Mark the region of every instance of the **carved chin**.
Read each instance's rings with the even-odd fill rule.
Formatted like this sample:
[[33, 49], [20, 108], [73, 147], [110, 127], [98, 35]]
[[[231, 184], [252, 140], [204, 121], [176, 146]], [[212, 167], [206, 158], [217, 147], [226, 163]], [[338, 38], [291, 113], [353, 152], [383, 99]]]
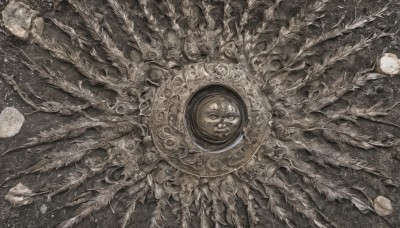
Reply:
[[222, 132], [223, 131], [219, 132], [214, 130], [212, 131], [204, 131], [200, 130], [200, 134], [204, 140], [205, 140], [210, 143], [217, 144], [221, 144], [226, 142], [232, 138], [232, 131], [230, 130]]

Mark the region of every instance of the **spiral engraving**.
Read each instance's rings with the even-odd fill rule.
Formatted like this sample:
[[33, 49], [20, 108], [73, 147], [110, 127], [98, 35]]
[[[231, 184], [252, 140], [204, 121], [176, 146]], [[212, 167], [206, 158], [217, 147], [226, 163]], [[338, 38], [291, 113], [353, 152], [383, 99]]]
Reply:
[[271, 118], [269, 112], [271, 110], [265, 99], [261, 99], [257, 85], [242, 66], [222, 62], [209, 64], [205, 63], [188, 65], [171, 80], [165, 81], [155, 95], [150, 121], [151, 130], [155, 146], [163, 157], [173, 166], [189, 174], [206, 177], [223, 175], [239, 168], [247, 162], [259, 148], [271, 129], [267, 124]]

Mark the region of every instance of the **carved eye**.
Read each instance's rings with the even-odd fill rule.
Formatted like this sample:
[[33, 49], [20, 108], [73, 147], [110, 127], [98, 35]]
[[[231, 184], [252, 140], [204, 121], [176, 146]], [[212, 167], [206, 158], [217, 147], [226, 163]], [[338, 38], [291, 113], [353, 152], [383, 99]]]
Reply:
[[229, 115], [225, 118], [227, 118], [227, 120], [232, 121], [236, 118], [235, 117], [234, 115]]
[[217, 115], [213, 114], [211, 115], [208, 116], [208, 117], [213, 120], [215, 120], [219, 117]]

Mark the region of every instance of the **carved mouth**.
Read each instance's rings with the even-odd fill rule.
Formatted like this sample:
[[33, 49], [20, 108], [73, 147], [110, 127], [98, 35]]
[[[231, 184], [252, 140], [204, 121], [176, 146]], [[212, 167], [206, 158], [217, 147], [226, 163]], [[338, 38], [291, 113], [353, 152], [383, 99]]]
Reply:
[[225, 128], [223, 129], [215, 129], [215, 132], [221, 134], [228, 133], [232, 130], [229, 128]]

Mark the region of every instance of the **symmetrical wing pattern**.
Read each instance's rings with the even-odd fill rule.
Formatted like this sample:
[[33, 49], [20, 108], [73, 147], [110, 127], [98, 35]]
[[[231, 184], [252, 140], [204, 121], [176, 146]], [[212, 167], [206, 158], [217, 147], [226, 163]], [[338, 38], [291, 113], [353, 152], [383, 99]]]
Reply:
[[[70, 166], [71, 171], [60, 180], [49, 184], [31, 197], [45, 196], [50, 201], [68, 191], [80, 192], [77, 198], [64, 204], [76, 208], [58, 227], [72, 227], [104, 210], [112, 209], [122, 228], [136, 223], [132, 218], [141, 204], [153, 200], [156, 205], [152, 212], [148, 227], [256, 227], [275, 226], [264, 223], [274, 220], [281, 226], [298, 227], [295, 220], [300, 216], [306, 218], [313, 227], [333, 227], [341, 222], [334, 221], [325, 214], [320, 202], [331, 201], [351, 202], [362, 213], [376, 213], [372, 201], [377, 195], [366, 190], [363, 185], [340, 176], [355, 173], [366, 186], [396, 185], [398, 179], [390, 169], [378, 165], [385, 161], [399, 159], [400, 129], [394, 118], [399, 103], [385, 95], [396, 93], [380, 85], [390, 82], [393, 78], [375, 71], [374, 62], [377, 56], [368, 57], [368, 51], [376, 44], [390, 40], [396, 33], [395, 29], [379, 26], [381, 20], [392, 20], [396, 2], [388, 2], [366, 12], [348, 6], [341, 19], [333, 16], [335, 1], [323, 0], [298, 1], [274, 0], [214, 0], [201, 1], [193, 0], [134, 0], [130, 1], [112, 0], [98, 2], [89, 0], [56, 1], [56, 10], [43, 16], [38, 14], [32, 18], [28, 41], [39, 52], [38, 56], [21, 43], [0, 52], [33, 72], [35, 76], [70, 97], [62, 102], [21, 83], [5, 70], [1, 72], [2, 80], [8, 84], [33, 111], [65, 116], [73, 121], [45, 129], [25, 142], [10, 147], [2, 152], [2, 158], [46, 146], [40, 161], [29, 167], [17, 167], [15, 173], [9, 175], [1, 185], [9, 187], [22, 176], [41, 173], [45, 175]], [[254, 156], [241, 168], [218, 177], [201, 177], [183, 172], [170, 165], [154, 146], [150, 126], [151, 108], [155, 101], [155, 95], [164, 82], [173, 80], [189, 64], [226, 62], [239, 65], [247, 71], [269, 104], [271, 117], [268, 126], [271, 130]], [[90, 180], [100, 180], [92, 188], [81, 191]], [[363, 60], [362, 69], [354, 69], [353, 64]]]

